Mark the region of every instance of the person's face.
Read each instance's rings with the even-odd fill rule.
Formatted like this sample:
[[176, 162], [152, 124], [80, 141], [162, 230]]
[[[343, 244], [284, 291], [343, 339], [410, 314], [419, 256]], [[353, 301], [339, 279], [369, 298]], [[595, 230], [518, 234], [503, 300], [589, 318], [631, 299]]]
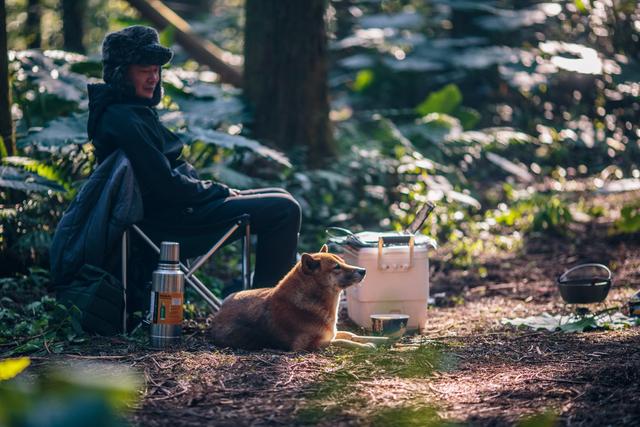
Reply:
[[159, 78], [160, 66], [158, 65], [152, 65], [134, 64], [129, 66], [128, 70], [129, 78], [135, 89], [136, 96], [141, 98], [152, 99], [155, 88], [159, 81], [160, 77]]

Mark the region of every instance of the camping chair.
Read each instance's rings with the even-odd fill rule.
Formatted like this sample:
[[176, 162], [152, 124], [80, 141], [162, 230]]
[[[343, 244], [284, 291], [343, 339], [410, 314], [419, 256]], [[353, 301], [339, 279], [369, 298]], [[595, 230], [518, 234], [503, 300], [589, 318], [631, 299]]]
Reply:
[[[186, 265], [181, 262], [179, 263], [181, 271], [184, 273], [184, 280], [209, 306], [213, 312], [217, 312], [221, 308], [222, 301], [217, 297], [195, 276], [195, 272], [226, 242], [237, 229], [244, 227], [245, 231], [242, 240], [242, 274], [243, 290], [249, 289], [250, 285], [250, 248], [251, 244], [250, 237], [250, 215], [244, 214], [234, 220], [230, 227], [220, 239], [204, 254], [194, 259], [192, 263], [188, 262]], [[144, 242], [152, 248], [156, 253], [160, 254], [160, 249], [137, 225], [133, 224], [130, 228], [123, 233], [122, 240], [122, 256], [121, 263], [122, 269], [121, 273], [123, 288], [124, 303], [123, 318], [123, 334], [127, 332], [127, 301], [126, 297], [127, 287], [127, 267], [130, 233], [133, 232], [140, 236]]]

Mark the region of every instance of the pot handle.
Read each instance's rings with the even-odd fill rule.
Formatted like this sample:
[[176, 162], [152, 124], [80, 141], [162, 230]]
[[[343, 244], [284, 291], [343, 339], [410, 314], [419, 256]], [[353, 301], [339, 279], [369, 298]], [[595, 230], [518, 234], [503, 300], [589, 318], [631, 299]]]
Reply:
[[558, 278], [558, 282], [561, 283], [567, 280], [567, 275], [579, 269], [590, 267], [600, 268], [606, 271], [608, 274], [607, 280], [611, 280], [612, 276], [611, 270], [606, 266], [602, 264], [596, 263], [586, 263], [575, 266], [570, 269], [566, 271]]
[[338, 238], [345, 237], [354, 236], [354, 233], [349, 230], [345, 228], [339, 227], [327, 227], [329, 228], [325, 229], [325, 233], [331, 238]]

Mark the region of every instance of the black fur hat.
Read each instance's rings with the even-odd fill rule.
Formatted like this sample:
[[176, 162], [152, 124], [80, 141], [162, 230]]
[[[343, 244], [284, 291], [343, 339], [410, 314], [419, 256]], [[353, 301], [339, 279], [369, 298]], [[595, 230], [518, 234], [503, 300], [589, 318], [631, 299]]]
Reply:
[[[135, 90], [127, 78], [127, 69], [130, 64], [163, 65], [169, 62], [173, 56], [173, 52], [159, 43], [158, 33], [154, 28], [136, 25], [108, 34], [104, 39], [102, 44], [103, 80], [109, 85], [121, 96], [126, 97], [135, 96]], [[155, 105], [161, 100], [161, 84], [157, 84], [153, 99]]]

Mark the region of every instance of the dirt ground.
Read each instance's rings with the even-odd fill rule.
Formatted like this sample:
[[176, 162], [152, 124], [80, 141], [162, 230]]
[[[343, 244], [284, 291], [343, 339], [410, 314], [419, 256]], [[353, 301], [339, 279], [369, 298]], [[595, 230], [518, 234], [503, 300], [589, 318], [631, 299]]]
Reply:
[[[316, 353], [287, 353], [270, 351], [251, 353], [217, 349], [208, 343], [204, 331], [191, 329], [182, 350], [173, 352], [150, 351], [139, 343], [113, 338], [87, 353], [55, 356], [66, 361], [88, 359], [106, 360], [132, 367], [144, 375], [145, 385], [140, 402], [129, 417], [134, 424], [149, 426], [178, 425], [438, 425], [447, 422], [465, 425], [491, 426], [514, 425], [534, 414], [546, 414], [565, 426], [637, 425], [640, 418], [640, 327], [614, 331], [568, 333], [522, 330], [501, 324], [501, 319], [574, 310], [563, 305], [553, 280], [568, 266], [587, 261], [607, 263], [614, 270], [614, 286], [606, 301], [606, 307], [622, 306], [640, 286], [640, 240], [637, 235], [623, 239], [607, 236], [605, 227], [587, 226], [579, 238], [529, 238], [520, 253], [480, 260], [489, 272], [484, 279], [464, 270], [448, 270], [437, 252], [432, 263], [432, 292], [446, 292], [451, 307], [430, 307], [428, 324], [423, 336], [408, 336], [395, 347], [366, 354], [334, 349]], [[48, 363], [52, 358], [41, 358], [37, 363]]]

